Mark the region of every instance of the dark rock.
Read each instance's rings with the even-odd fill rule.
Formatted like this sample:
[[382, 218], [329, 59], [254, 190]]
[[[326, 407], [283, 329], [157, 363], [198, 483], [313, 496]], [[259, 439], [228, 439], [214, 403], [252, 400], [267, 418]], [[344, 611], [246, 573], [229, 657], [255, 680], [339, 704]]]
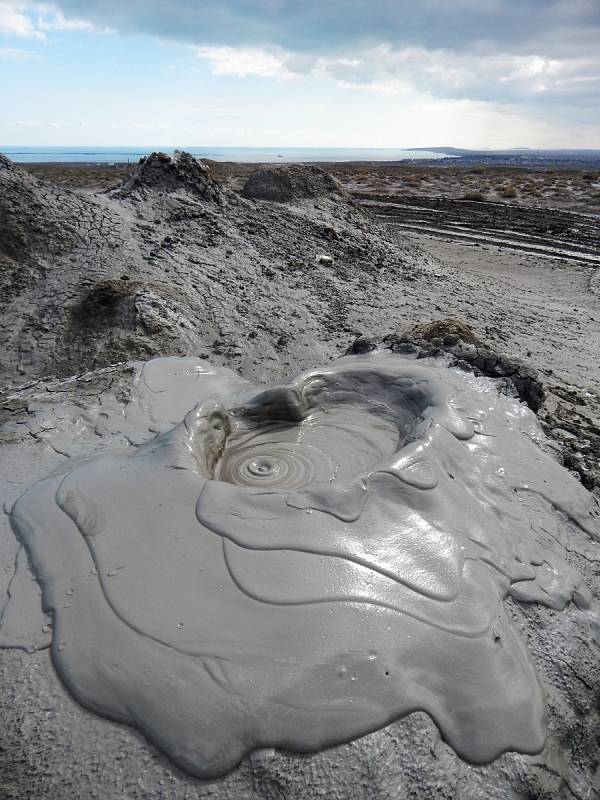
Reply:
[[376, 349], [377, 345], [376, 340], [361, 336], [355, 339], [351, 346], [347, 350], [347, 354], [360, 354], [370, 352]]
[[409, 342], [399, 342], [394, 349], [394, 353], [395, 352], [402, 354], [413, 354], [418, 352], [420, 350], [416, 344]]
[[443, 337], [443, 344], [447, 347], [451, 347], [459, 343], [461, 340], [459, 335], [455, 333], [447, 334]]

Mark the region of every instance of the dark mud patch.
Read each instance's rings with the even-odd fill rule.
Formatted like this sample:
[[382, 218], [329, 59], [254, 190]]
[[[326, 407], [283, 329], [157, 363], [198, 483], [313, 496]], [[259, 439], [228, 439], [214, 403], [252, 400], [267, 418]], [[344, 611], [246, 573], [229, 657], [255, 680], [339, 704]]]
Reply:
[[132, 301], [136, 294], [144, 284], [124, 278], [103, 280], [94, 285], [73, 310], [73, 317], [83, 324], [88, 325], [105, 321], [116, 322], [118, 318]]

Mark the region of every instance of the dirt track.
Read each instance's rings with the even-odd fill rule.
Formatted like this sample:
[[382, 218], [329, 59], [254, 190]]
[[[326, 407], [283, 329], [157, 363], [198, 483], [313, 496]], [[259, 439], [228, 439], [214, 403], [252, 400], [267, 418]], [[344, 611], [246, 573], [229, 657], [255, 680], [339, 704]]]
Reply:
[[600, 266], [600, 230], [597, 216], [559, 210], [535, 209], [498, 203], [438, 198], [417, 198], [400, 195], [376, 195], [369, 193], [354, 193], [354, 197], [378, 216], [403, 229], [435, 235], [445, 240], [492, 244], [512, 249]]

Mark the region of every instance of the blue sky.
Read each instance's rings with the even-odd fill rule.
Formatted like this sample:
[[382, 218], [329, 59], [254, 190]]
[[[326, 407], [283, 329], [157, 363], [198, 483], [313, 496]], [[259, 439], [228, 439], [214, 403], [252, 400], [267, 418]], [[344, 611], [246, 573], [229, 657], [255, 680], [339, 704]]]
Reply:
[[7, 145], [321, 146], [392, 147], [451, 145], [462, 147], [600, 147], [600, 0], [471, 0], [403, 2], [399, 0], [219, 0], [86, 0], [61, 0], [51, 3], [0, 0], [0, 77], [3, 100], [0, 110], [0, 143]]

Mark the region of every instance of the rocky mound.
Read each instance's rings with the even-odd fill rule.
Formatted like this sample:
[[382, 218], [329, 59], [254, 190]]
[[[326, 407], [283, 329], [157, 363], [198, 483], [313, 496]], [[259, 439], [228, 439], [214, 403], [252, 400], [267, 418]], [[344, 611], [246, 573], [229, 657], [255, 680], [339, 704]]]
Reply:
[[292, 165], [273, 167], [261, 167], [250, 175], [242, 191], [243, 196], [247, 198], [283, 202], [297, 201], [302, 199], [322, 197], [334, 195], [345, 195], [341, 185], [330, 175], [319, 167], [304, 165]]
[[210, 200], [221, 204], [225, 201], [224, 194], [220, 183], [211, 177], [209, 167], [202, 161], [195, 158], [187, 152], [176, 151], [173, 157], [161, 152], [155, 152], [141, 159], [137, 170], [113, 193], [118, 197], [126, 197], [135, 193], [143, 193], [148, 191], [163, 192], [172, 192], [185, 190], [206, 200]]

